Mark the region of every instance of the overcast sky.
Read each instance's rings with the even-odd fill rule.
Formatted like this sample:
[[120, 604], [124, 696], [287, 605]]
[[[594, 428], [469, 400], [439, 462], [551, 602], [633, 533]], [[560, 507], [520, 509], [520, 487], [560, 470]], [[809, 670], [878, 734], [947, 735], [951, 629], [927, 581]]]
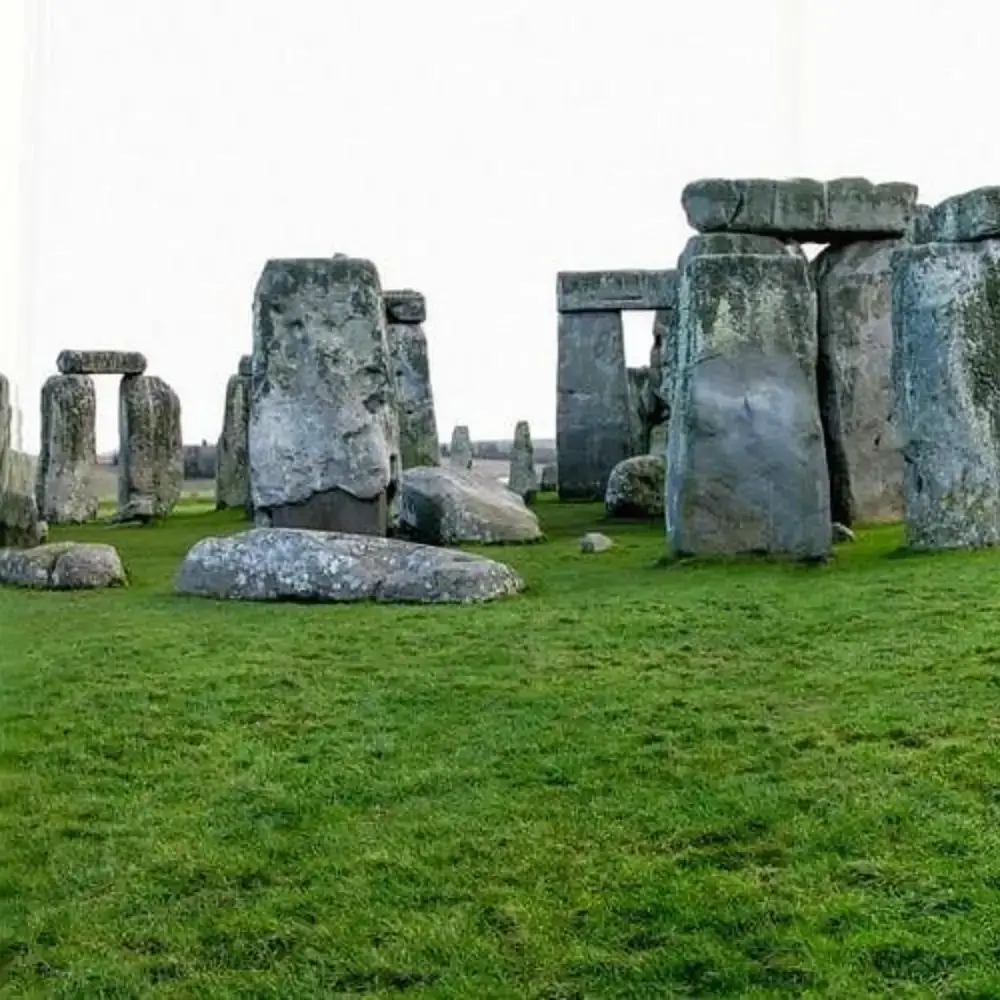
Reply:
[[[555, 433], [555, 273], [561, 269], [671, 266], [689, 234], [678, 198], [685, 181], [701, 176], [865, 176], [919, 183], [924, 202], [1000, 179], [1000, 135], [993, 121], [998, 14], [979, 1], [836, 0], [701, 0], [697, 3], [577, 0], [419, 0], [0, 0], [0, 111], [6, 166], [0, 178], [3, 247], [0, 367], [16, 378], [25, 402], [25, 445], [37, 452], [37, 391], [62, 347], [138, 348], [181, 395], [185, 440], [216, 439], [226, 379], [251, 344], [251, 302], [256, 279], [267, 257], [349, 254], [373, 258], [386, 287], [416, 287], [427, 294], [429, 349], [440, 433], [464, 421], [478, 438], [509, 436], [517, 419], [528, 418], [537, 438]], [[116, 386], [110, 377], [99, 386], [99, 447], [116, 444]], [[627, 321], [629, 364], [646, 362], [650, 338], [649, 316]]]

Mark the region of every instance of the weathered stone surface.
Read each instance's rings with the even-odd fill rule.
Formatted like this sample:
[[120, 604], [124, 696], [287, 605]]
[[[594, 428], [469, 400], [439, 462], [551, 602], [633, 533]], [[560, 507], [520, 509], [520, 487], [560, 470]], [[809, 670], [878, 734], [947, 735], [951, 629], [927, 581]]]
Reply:
[[556, 442], [559, 470], [559, 495], [562, 500], [581, 499], [602, 500], [611, 469], [632, 453], [632, 429], [621, 314], [604, 312], [561, 313], [559, 317]]
[[141, 375], [146, 371], [147, 360], [141, 352], [109, 350], [64, 350], [57, 356], [57, 367], [59, 372], [65, 375]]
[[673, 270], [626, 270], [622, 271], [559, 272], [557, 276], [557, 308], [559, 312], [587, 312], [633, 310], [653, 310], [667, 308], [676, 300], [677, 271]]
[[247, 354], [240, 357], [238, 364], [237, 374], [246, 378], [250, 378], [252, 376], [253, 368], [253, 360], [252, 355]]
[[38, 545], [47, 538], [47, 523], [39, 517], [36, 499], [36, 468], [33, 458], [12, 448], [11, 431], [12, 416], [9, 383], [5, 376], [0, 375], [0, 546], [26, 548]]
[[35, 589], [64, 590], [97, 589], [127, 585], [127, 577], [118, 553], [114, 546], [92, 543], [64, 542], [37, 546], [29, 549], [0, 549], [0, 584]]
[[400, 454], [403, 468], [440, 464], [440, 448], [431, 380], [426, 336], [420, 324], [391, 322], [387, 328], [388, 347], [394, 372], [398, 404]]
[[398, 417], [395, 385], [390, 366], [380, 282], [375, 266], [368, 260], [340, 256], [330, 259], [269, 260], [256, 287], [254, 310], [254, 347], [249, 442], [251, 492], [254, 508], [274, 526], [346, 531], [384, 536], [392, 519], [400, 469]]
[[915, 228], [915, 240], [920, 243], [943, 242], [968, 242], [1000, 238], [1000, 186], [988, 186], [979, 188], [950, 197], [920, 215]]
[[490, 544], [540, 541], [542, 534], [537, 517], [515, 493], [500, 484], [457, 469], [441, 467], [405, 469], [402, 479], [399, 531], [402, 536], [431, 545], [449, 545], [470, 542]]
[[903, 461], [892, 416], [892, 305], [891, 258], [900, 241], [855, 242], [825, 249], [815, 261], [818, 296], [819, 346], [818, 387], [831, 489], [831, 509], [834, 520], [846, 524], [895, 522], [903, 517]]
[[749, 233], [721, 231], [717, 232], [699, 233], [689, 238], [679, 259], [681, 268], [691, 257], [727, 254], [782, 254], [797, 257], [805, 256], [799, 242], [774, 236]]
[[651, 366], [627, 367], [629, 402], [631, 453], [635, 455], [649, 454], [651, 435], [654, 427], [665, 419], [664, 408], [659, 395], [654, 388], [654, 374]]
[[683, 269], [680, 290], [680, 372], [668, 442], [666, 517], [670, 548], [677, 555], [772, 553], [808, 560], [826, 558], [831, 547], [829, 489], [816, 391], [816, 306], [807, 263], [793, 256], [773, 255], [706, 255], [691, 258]]
[[183, 446], [183, 474], [185, 480], [212, 480], [216, 478], [218, 465], [217, 444], [212, 444], [204, 441], [200, 444]]
[[37, 473], [36, 500], [40, 516], [50, 524], [66, 524], [83, 523], [95, 519], [98, 511], [98, 497], [94, 475], [96, 464], [96, 394], [93, 379], [86, 375], [55, 375], [46, 380], [41, 391], [41, 446]]
[[694, 180], [683, 190], [682, 201], [690, 226], [701, 232], [721, 231], [777, 235], [805, 241], [828, 242], [842, 236], [877, 238], [905, 235], [915, 211], [917, 187], [903, 183], [874, 184], [863, 178], [839, 178], [826, 183], [810, 179], [713, 179]]
[[894, 345], [893, 372], [904, 466], [904, 484], [908, 541], [914, 549], [975, 548], [996, 545], [1000, 539], [1000, 240], [975, 243], [937, 243], [897, 249], [892, 259]]
[[609, 477], [605, 498], [605, 507], [609, 516], [624, 518], [662, 518], [664, 514], [665, 477], [666, 465], [664, 457], [643, 454], [625, 460], [616, 466]]
[[609, 550], [614, 547], [614, 543], [612, 539], [606, 535], [598, 532], [588, 532], [581, 537], [579, 541], [579, 547], [581, 552], [586, 554], [601, 553]]
[[453, 429], [449, 451], [449, 464], [452, 468], [467, 470], [472, 467], [473, 461], [471, 440], [468, 425], [456, 425]]
[[541, 472], [539, 479], [539, 492], [547, 493], [556, 492], [558, 489], [558, 467], [556, 463], [548, 463], [543, 466]]
[[510, 466], [507, 486], [527, 504], [531, 504], [534, 500], [539, 486], [535, 465], [534, 450], [528, 421], [520, 421], [516, 424], [511, 455]]
[[170, 386], [158, 376], [123, 376], [120, 385], [118, 510], [114, 518], [119, 521], [145, 520], [166, 517], [177, 503], [182, 491], [184, 466], [180, 400]]
[[251, 383], [248, 377], [237, 374], [229, 378], [226, 389], [223, 425], [217, 446], [215, 497], [217, 509], [236, 508], [250, 510], [249, 428]]
[[386, 290], [383, 295], [387, 317], [390, 324], [406, 324], [419, 325], [426, 322], [426, 299], [420, 292], [408, 289], [402, 290]]
[[522, 579], [507, 566], [479, 556], [391, 539], [368, 536], [273, 528], [251, 530], [236, 535], [202, 539], [187, 553], [175, 587], [182, 594], [230, 600], [341, 602], [374, 601], [384, 603], [476, 603], [515, 594], [524, 588]]
[[669, 307], [655, 312], [653, 326], [653, 344], [650, 354], [650, 383], [655, 403], [653, 419], [654, 426], [669, 421], [677, 362], [679, 321], [679, 306], [675, 288], [675, 295]]

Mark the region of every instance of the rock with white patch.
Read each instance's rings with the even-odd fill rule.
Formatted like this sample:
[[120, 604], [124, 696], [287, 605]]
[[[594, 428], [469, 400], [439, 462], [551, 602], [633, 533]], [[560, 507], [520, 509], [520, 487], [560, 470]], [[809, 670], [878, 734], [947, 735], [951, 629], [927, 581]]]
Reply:
[[610, 475], [605, 496], [605, 510], [612, 517], [645, 519], [662, 518], [664, 514], [665, 475], [666, 463], [663, 457], [650, 454], [643, 454], [627, 459], [617, 465]]

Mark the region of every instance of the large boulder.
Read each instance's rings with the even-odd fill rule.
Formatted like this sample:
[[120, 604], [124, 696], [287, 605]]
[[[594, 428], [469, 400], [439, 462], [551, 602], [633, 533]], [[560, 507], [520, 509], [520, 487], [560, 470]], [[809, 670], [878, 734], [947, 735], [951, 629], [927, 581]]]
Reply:
[[257, 521], [277, 526], [385, 535], [392, 517], [400, 467], [398, 418], [395, 385], [390, 366], [380, 282], [373, 262], [339, 255], [329, 259], [289, 259], [268, 261], [258, 282], [254, 301], [254, 344], [249, 446], [251, 495]]
[[181, 495], [184, 475], [184, 460], [179, 397], [165, 381], [156, 376], [129, 375], [122, 377], [120, 385], [118, 510], [114, 518], [119, 521], [145, 521], [166, 517], [173, 509]]
[[609, 477], [605, 498], [605, 507], [609, 516], [624, 518], [662, 518], [664, 514], [664, 501], [666, 464], [664, 457], [645, 454], [626, 459], [615, 467]]
[[126, 573], [116, 549], [110, 545], [93, 543], [63, 542], [42, 545], [28, 549], [0, 549], [0, 584], [34, 589], [65, 590], [97, 589], [127, 585]]
[[537, 517], [515, 493], [500, 484], [461, 470], [443, 467], [424, 467], [405, 471], [402, 478], [401, 509], [398, 528], [401, 535], [431, 545], [450, 545], [468, 542], [485, 544], [531, 542], [541, 540], [542, 534]]
[[237, 373], [229, 378], [226, 389], [223, 424], [217, 447], [215, 497], [217, 509], [236, 508], [248, 510], [250, 506], [250, 473], [249, 466], [250, 378]]
[[0, 547], [28, 548], [39, 545], [47, 536], [47, 524], [39, 515], [36, 497], [36, 464], [31, 457], [12, 448], [11, 425], [12, 415], [9, 384], [5, 376], [0, 375]]
[[55, 375], [46, 380], [41, 391], [41, 448], [38, 463], [37, 486], [37, 502], [40, 516], [50, 524], [77, 524], [92, 520], [97, 517], [99, 501], [94, 475], [96, 464], [96, 394], [93, 379], [87, 375]]
[[256, 601], [278, 601], [420, 603], [475, 603], [515, 594], [523, 588], [523, 582], [510, 567], [476, 555], [379, 537], [288, 529], [264, 528], [229, 536], [201, 539], [187, 554], [175, 585], [179, 593], [211, 598]]
[[440, 463], [440, 448], [430, 374], [427, 341], [421, 323], [426, 311], [423, 296], [415, 292], [386, 292], [386, 307], [390, 322], [387, 328], [388, 347], [394, 371], [399, 411], [399, 434], [402, 468], [435, 465]]
[[900, 241], [854, 242], [824, 250], [814, 262], [817, 282], [819, 347], [818, 386], [831, 487], [831, 512], [834, 520], [843, 524], [896, 522], [903, 517], [903, 459], [892, 414], [892, 321], [891, 258]]
[[1000, 239], [979, 243], [938, 243], [899, 248], [892, 258], [894, 349], [893, 372], [904, 462], [904, 486], [908, 542], [915, 549], [979, 548], [1000, 543]]
[[816, 391], [817, 332], [815, 294], [805, 256], [777, 254], [694, 255], [683, 264], [681, 281], [679, 372], [668, 441], [666, 518], [670, 547], [676, 555], [729, 555], [763, 553], [808, 560], [828, 557], [831, 545], [828, 477]]
[[533, 502], [538, 491], [539, 485], [535, 465], [534, 450], [528, 421], [519, 421], [515, 428], [507, 486], [525, 502], [529, 504]]

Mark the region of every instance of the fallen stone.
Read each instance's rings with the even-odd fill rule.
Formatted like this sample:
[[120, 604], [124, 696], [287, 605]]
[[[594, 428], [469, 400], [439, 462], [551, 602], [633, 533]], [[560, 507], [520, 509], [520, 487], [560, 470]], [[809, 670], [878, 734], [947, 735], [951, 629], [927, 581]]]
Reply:
[[831, 489], [831, 509], [834, 520], [844, 524], [896, 522], [903, 518], [903, 459], [893, 418], [891, 363], [893, 345], [892, 320], [891, 258], [900, 241], [852, 242], [824, 250], [815, 260], [819, 326], [818, 387]]
[[127, 585], [127, 578], [117, 550], [108, 544], [63, 542], [43, 545], [28, 549], [0, 548], [0, 584], [35, 589], [64, 590], [97, 589]]
[[776, 554], [804, 560], [826, 559], [831, 546], [828, 478], [816, 389], [816, 303], [807, 261], [791, 255], [700, 255], [687, 260], [680, 283], [680, 371], [668, 441], [666, 516], [669, 545], [675, 555]]
[[456, 425], [452, 433], [449, 452], [449, 463], [450, 467], [461, 470], [471, 469], [473, 462], [472, 448], [469, 428], [465, 425]]
[[121, 379], [119, 397], [119, 473], [117, 522], [145, 521], [167, 517], [180, 498], [183, 484], [184, 464], [180, 401], [173, 389], [158, 376], [128, 375]]
[[1000, 543], [1000, 240], [974, 243], [934, 243], [896, 249], [892, 259], [894, 349], [893, 374], [904, 463], [904, 487], [908, 543], [915, 549], [982, 548]]
[[257, 283], [254, 307], [254, 347], [249, 439], [250, 478], [253, 507], [273, 526], [384, 535], [392, 522], [400, 469], [399, 436], [396, 390], [390, 364], [380, 280], [372, 261], [342, 256], [333, 258], [270, 260]]
[[627, 459], [616, 466], [609, 477], [605, 498], [605, 508], [609, 516], [623, 518], [662, 518], [664, 514], [664, 499], [666, 463], [663, 457], [645, 454]]
[[511, 568], [480, 556], [372, 536], [272, 528], [251, 530], [235, 535], [202, 539], [187, 553], [175, 586], [179, 593], [218, 599], [257, 601], [275, 601], [415, 603], [478, 603], [518, 593], [525, 584]]
[[556, 463], [548, 463], [542, 467], [541, 474], [539, 478], [539, 492], [546, 493], [556, 492], [558, 489], [558, 467]]
[[57, 367], [59, 372], [65, 375], [143, 375], [147, 366], [147, 360], [141, 352], [108, 350], [63, 350], [57, 357]]
[[633, 310], [652, 310], [669, 308], [676, 299], [677, 272], [673, 270], [629, 270], [623, 271], [561, 272], [557, 276], [557, 308], [560, 313]]
[[96, 519], [99, 503], [94, 475], [96, 466], [96, 394], [93, 379], [86, 375], [55, 375], [46, 380], [41, 391], [41, 446], [38, 464], [36, 498], [39, 515], [50, 524], [78, 524]]
[[989, 186], [978, 188], [946, 199], [920, 215], [915, 227], [914, 240], [920, 243], [943, 242], [951, 243], [1000, 238], [1000, 186]]
[[519, 421], [515, 428], [507, 487], [516, 494], [527, 504], [533, 503], [539, 487], [535, 466], [534, 451], [528, 421]]
[[226, 389], [223, 425], [216, 449], [215, 497], [216, 509], [236, 508], [250, 510], [249, 432], [251, 383], [248, 377], [237, 374], [229, 378]]
[[632, 424], [621, 315], [614, 312], [576, 312], [559, 314], [556, 447], [559, 470], [559, 495], [562, 500], [603, 500], [608, 476], [614, 466], [632, 454]]
[[841, 178], [825, 183], [810, 179], [713, 179], [698, 180], [687, 184], [682, 195], [682, 201], [690, 226], [701, 232], [721, 231], [782, 236], [801, 241], [830, 242], [844, 236], [869, 239], [900, 236], [906, 233], [915, 212], [917, 189], [914, 185], [902, 183], [875, 184], [863, 178]]
[[533, 542], [541, 540], [542, 534], [537, 517], [515, 493], [499, 483], [453, 468], [433, 467], [405, 470], [402, 477], [401, 508], [398, 531], [404, 537], [430, 545], [449, 545], [465, 543], [495, 544]]
[[252, 376], [252, 355], [247, 354], [240, 357], [238, 364], [237, 374], [248, 379]]
[[395, 377], [398, 404], [400, 453], [403, 468], [440, 464], [440, 448], [431, 380], [426, 336], [421, 326], [415, 323], [391, 322], [387, 328], [388, 347]]
[[586, 554], [597, 553], [601, 553], [609, 550], [615, 546], [613, 540], [606, 535], [598, 532], [588, 532], [581, 537], [579, 541], [579, 548], [581, 552]]
[[841, 523], [834, 521], [831, 526], [832, 538], [834, 544], [851, 543], [857, 539], [852, 529]]
[[426, 300], [422, 294], [413, 290], [405, 289], [384, 291], [383, 296], [387, 317], [389, 323], [419, 325], [426, 322]]

